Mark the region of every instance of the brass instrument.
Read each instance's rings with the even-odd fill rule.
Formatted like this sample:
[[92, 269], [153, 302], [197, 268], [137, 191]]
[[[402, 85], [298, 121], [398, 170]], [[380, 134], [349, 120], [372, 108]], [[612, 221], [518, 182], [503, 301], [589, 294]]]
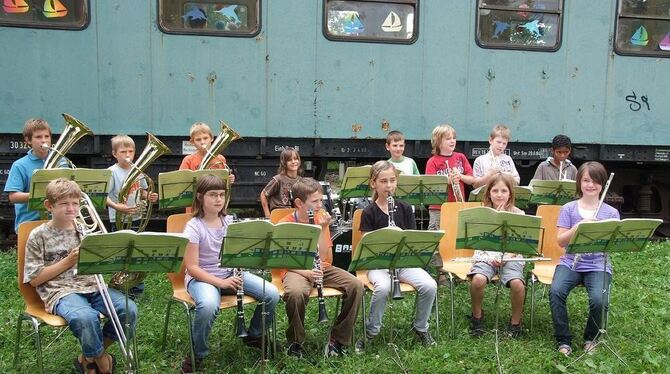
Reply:
[[445, 161], [448, 177], [449, 175], [450, 187], [451, 185], [453, 195], [457, 203], [458, 202], [463, 202], [465, 201], [460, 187], [460, 183], [459, 182], [454, 180], [453, 176], [457, 174], [458, 172], [449, 166], [448, 161]]
[[[323, 280], [322, 278], [316, 282], [317, 293], [318, 307], [318, 322], [327, 322], [328, 320], [327, 312], [325, 304], [325, 300], [323, 294]], [[322, 270], [321, 261], [318, 248], [314, 259], [314, 266], [313, 264], [315, 270]], [[308, 214], [308, 220], [309, 224], [315, 224], [314, 214], [314, 210], [310, 207], [307, 212]]]
[[52, 169], [56, 167], [61, 158], [65, 158], [70, 166], [74, 169], [74, 166], [65, 155], [76, 142], [86, 135], [92, 135], [93, 133], [86, 125], [69, 114], [64, 113], [61, 115], [65, 118], [66, 125], [56, 144], [52, 146], [48, 146], [44, 143], [42, 146], [51, 150], [44, 162], [44, 169]]
[[[220, 120], [221, 129], [219, 134], [215, 139], [209, 148], [205, 150], [206, 154], [200, 164], [198, 170], [212, 169], [221, 164], [220, 160], [210, 165], [211, 161], [234, 141], [241, 138], [241, 136], [227, 124], [222, 120]], [[226, 183], [224, 207], [224, 212], [227, 208], [230, 200], [231, 192], [231, 188], [230, 175]], [[227, 167], [227, 165], [223, 165], [230, 171]]]
[[235, 268], [234, 271], [233, 276], [240, 277], [241, 281], [240, 285], [237, 289], [236, 297], [237, 309], [237, 337], [242, 338], [247, 337], [248, 333], [246, 328], [244, 312], [243, 306], [244, 296], [244, 276], [241, 268]]
[[[135, 205], [139, 211], [140, 221], [137, 231], [140, 232], [144, 230], [150, 219], [153, 205], [149, 200], [149, 196], [154, 190], [154, 181], [144, 173], [144, 170], [161, 155], [171, 153], [170, 149], [152, 134], [147, 132], [148, 138], [147, 144], [143, 151], [134, 164], [130, 159], [125, 160], [130, 163], [132, 169], [128, 174], [121, 187], [118, 197], [119, 202], [126, 203], [133, 185], [141, 179], [145, 179], [147, 183], [147, 189], [145, 198], [140, 190], [135, 196]], [[111, 277], [110, 282], [111, 287], [124, 291], [134, 287], [139, 284], [145, 279], [147, 273], [135, 272], [131, 273], [121, 272], [117, 272]], [[130, 229], [133, 222], [133, 214], [124, 214], [117, 210], [116, 213], [116, 225], [117, 229]]]
[[[399, 300], [404, 298], [401, 292], [400, 283], [398, 275], [398, 269], [391, 269], [392, 289], [392, 300]], [[388, 210], [388, 227], [396, 228], [397, 227], [394, 220], [395, 208], [395, 202], [393, 196], [389, 195], [387, 198]]]

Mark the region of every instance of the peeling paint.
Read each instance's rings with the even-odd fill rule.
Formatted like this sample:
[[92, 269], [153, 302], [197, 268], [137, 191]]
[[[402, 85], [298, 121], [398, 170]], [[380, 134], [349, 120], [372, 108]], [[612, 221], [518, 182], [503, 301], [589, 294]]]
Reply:
[[495, 73], [491, 68], [489, 68], [486, 75], [487, 80], [491, 81], [496, 78]]
[[390, 128], [390, 123], [385, 119], [383, 119], [381, 123], [381, 127], [382, 131], [387, 132], [389, 132]]
[[191, 82], [193, 82], [195, 80], [195, 76], [191, 73], [187, 73], [187, 79]]
[[210, 72], [206, 79], [210, 85], [212, 85], [216, 82], [217, 78], [217, 74], [214, 72]]

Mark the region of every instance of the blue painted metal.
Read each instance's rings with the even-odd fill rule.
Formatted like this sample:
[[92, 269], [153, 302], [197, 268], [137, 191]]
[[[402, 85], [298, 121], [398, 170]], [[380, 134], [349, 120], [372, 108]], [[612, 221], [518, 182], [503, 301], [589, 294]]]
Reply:
[[263, 1], [262, 32], [254, 39], [161, 34], [156, 25], [156, 1], [136, 2], [118, 0], [91, 2], [92, 21], [84, 31], [70, 31], [0, 28], [4, 51], [0, 61], [0, 133], [19, 133], [23, 122], [30, 117], [43, 116], [58, 130], [61, 124], [60, 112], [70, 113], [87, 123], [98, 136], [120, 133], [141, 134], [147, 130], [163, 136], [186, 136], [191, 122], [204, 121], [213, 124], [223, 117], [245, 137], [383, 138], [386, 133], [381, 122], [387, 121], [392, 129], [402, 129], [410, 139], [428, 140], [433, 126], [447, 122], [455, 125], [460, 140], [484, 141], [494, 123], [507, 123], [512, 129], [513, 140], [523, 142], [546, 142], [557, 133], [567, 133], [577, 143], [644, 145], [670, 143], [669, 121], [663, 103], [667, 101], [670, 60], [614, 55], [611, 41], [616, 13], [614, 1], [608, 8], [597, 2], [565, 2], [563, 46], [555, 53], [479, 49], [474, 41], [476, 8], [472, 2], [459, 0], [421, 1], [418, 41], [411, 45], [333, 42], [322, 36], [322, 1]]

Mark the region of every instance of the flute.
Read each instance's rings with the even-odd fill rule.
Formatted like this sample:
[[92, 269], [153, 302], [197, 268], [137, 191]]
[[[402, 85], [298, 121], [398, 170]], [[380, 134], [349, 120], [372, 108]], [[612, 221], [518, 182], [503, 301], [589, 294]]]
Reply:
[[[526, 258], [503, 258], [501, 262], [505, 263], [508, 262], [526, 262], [547, 261], [551, 261], [551, 258], [545, 257], [530, 257]], [[460, 263], [466, 263], [487, 262], [495, 259], [492, 258], [484, 259], [485, 258], [469, 257], [460, 257], [458, 258], [454, 258], [450, 261]]]

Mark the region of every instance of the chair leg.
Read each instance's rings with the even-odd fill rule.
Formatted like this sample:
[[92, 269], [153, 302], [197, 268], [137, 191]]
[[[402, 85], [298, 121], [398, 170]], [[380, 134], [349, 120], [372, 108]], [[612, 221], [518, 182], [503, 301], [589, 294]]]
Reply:
[[455, 306], [454, 293], [455, 295], [454, 288], [454, 281], [453, 274], [449, 273], [448, 272], [449, 280], [450, 293], [451, 301], [451, 334], [452, 338], [456, 338], [455, 325]]
[[22, 324], [24, 320], [24, 316], [23, 313], [19, 313], [19, 316], [17, 322], [17, 326], [15, 343], [14, 362], [14, 368], [17, 368], [19, 360], [20, 354], [20, 344], [22, 332]]
[[366, 314], [365, 289], [362, 296], [362, 304], [361, 302], [362, 310], [361, 322], [362, 330], [362, 337], [364, 344], [364, 348], [367, 344], [367, 333], [365, 321], [366, 317]]
[[39, 332], [39, 328], [40, 324], [38, 320], [30, 316], [30, 321], [33, 327], [35, 335], [35, 344], [37, 352], [37, 359], [39, 372], [42, 373], [44, 372], [41, 341], [41, 337]]
[[434, 303], [434, 309], [435, 319], [436, 331], [435, 340], [439, 340], [440, 333], [439, 308], [439, 286], [436, 291]]
[[164, 352], [166, 344], [166, 339], [168, 327], [172, 305], [174, 302], [173, 298], [168, 301], [167, 307], [164, 325], [163, 328], [163, 333], [161, 343], [161, 348]]
[[535, 275], [531, 273], [531, 280], [530, 278], [531, 284], [531, 316], [530, 327], [529, 331], [531, 334], [533, 329], [534, 323], [535, 299], [535, 285], [537, 280], [536, 279]]
[[192, 319], [191, 306], [184, 302], [183, 304], [185, 308], [185, 312], [187, 316], [188, 324], [188, 332], [190, 351], [192, 366], [194, 372], [197, 372], [196, 361], [192, 331]]

